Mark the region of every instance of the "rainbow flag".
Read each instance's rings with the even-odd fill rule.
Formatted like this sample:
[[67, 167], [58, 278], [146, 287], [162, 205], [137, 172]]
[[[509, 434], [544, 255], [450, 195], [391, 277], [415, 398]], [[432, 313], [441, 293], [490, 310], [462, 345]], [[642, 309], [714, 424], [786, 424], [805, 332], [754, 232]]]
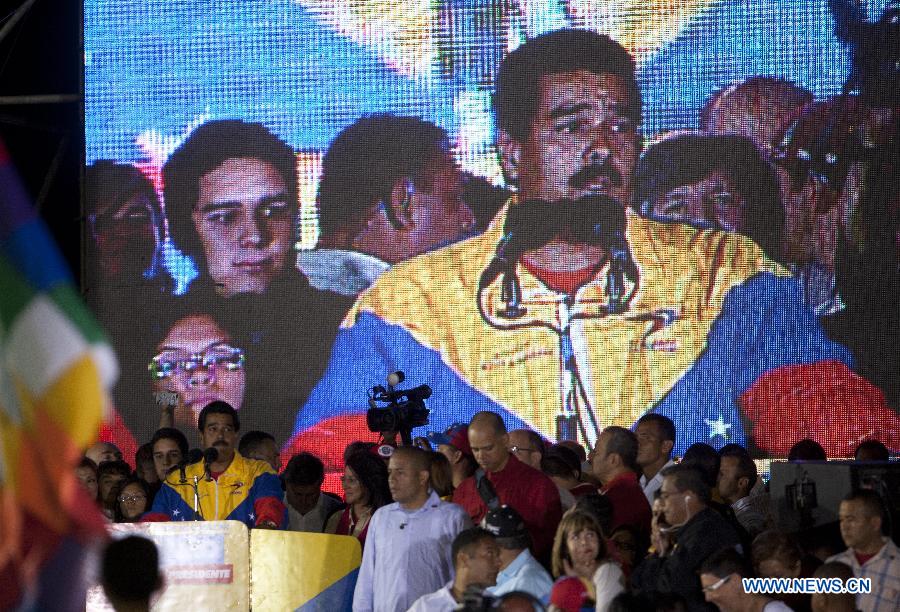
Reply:
[[105, 535], [102, 518], [76, 481], [74, 466], [85, 447], [95, 441], [109, 389], [117, 374], [116, 360], [100, 329], [81, 300], [63, 260], [46, 228], [33, 210], [4, 144], [0, 141], [0, 610], [21, 609], [75, 610], [84, 608], [81, 560]]

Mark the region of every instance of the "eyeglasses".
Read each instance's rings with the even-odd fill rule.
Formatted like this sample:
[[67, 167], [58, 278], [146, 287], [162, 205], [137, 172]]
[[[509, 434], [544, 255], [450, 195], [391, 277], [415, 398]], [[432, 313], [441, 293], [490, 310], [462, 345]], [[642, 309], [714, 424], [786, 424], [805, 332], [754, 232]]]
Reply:
[[711, 592], [717, 591], [727, 583], [731, 577], [731, 575], [729, 575], [708, 586], [702, 588], [702, 592], [706, 593]]
[[146, 500], [146, 496], [142, 494], [134, 494], [132, 495], [122, 495], [117, 498], [120, 503], [133, 503]]
[[153, 357], [147, 367], [153, 380], [160, 380], [179, 375], [189, 374], [201, 367], [207, 369], [222, 366], [228, 371], [235, 371], [243, 368], [245, 360], [245, 355], [243, 350], [224, 343], [219, 343], [211, 346], [202, 352], [190, 354], [186, 356], [168, 352], [161, 353]]
[[518, 446], [512, 446], [509, 450], [513, 453], [524, 452], [522, 451], [529, 452], [540, 452], [536, 449]]

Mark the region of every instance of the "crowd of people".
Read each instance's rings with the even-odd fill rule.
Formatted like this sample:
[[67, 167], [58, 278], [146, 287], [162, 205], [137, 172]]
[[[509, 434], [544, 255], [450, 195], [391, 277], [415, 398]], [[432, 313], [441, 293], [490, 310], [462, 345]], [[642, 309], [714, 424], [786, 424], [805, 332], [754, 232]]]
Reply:
[[[353, 600], [354, 611], [379, 611], [481, 609], [487, 604], [503, 609], [552, 609], [568, 611], [723, 610], [893, 611], [900, 603], [900, 550], [889, 534], [897, 511], [877, 491], [865, 488], [848, 492], [840, 506], [840, 541], [830, 541], [823, 530], [791, 533], [780, 530], [768, 491], [747, 449], [734, 443], [718, 451], [703, 443], [693, 444], [681, 459], [672, 455], [678, 435], [674, 422], [654, 413], [639, 420], [636, 432], [616, 427], [606, 428], [590, 453], [576, 443], [551, 443], [530, 430], [508, 431], [497, 412], [478, 412], [471, 421], [400, 447], [355, 441], [345, 449], [341, 497], [323, 489], [325, 464], [312, 453], [294, 454], [283, 468], [271, 436], [255, 430], [240, 435], [238, 412], [222, 401], [201, 410], [198, 425], [203, 457], [190, 457], [184, 435], [177, 429], [160, 429], [134, 471], [111, 443], [96, 443], [76, 469], [78, 478], [111, 522], [239, 519], [250, 527], [355, 536], [364, 550]], [[766, 594], [747, 593], [742, 578], [870, 578], [872, 588], [865, 594], [803, 594], [790, 591]], [[858, 461], [889, 461], [889, 450], [877, 440], [866, 440], [857, 449]], [[826, 460], [825, 450], [809, 439], [794, 444], [793, 461]]]
[[[840, 506], [844, 551], [817, 546], [821, 565], [774, 525], [753, 457], [813, 451], [836, 457], [900, 450], [898, 406], [900, 259], [900, 183], [896, 179], [898, 117], [861, 93], [819, 103], [797, 84], [759, 77], [717, 91], [701, 112], [701, 129], [645, 142], [639, 131], [643, 107], [633, 59], [621, 44], [586, 30], [561, 30], [534, 37], [507, 55], [498, 68], [494, 101], [499, 159], [511, 193], [460, 172], [445, 131], [417, 118], [365, 116], [339, 134], [324, 157], [317, 201], [321, 232], [318, 249], [295, 253], [298, 202], [296, 153], [263, 125], [236, 120], [208, 121], [194, 130], [162, 167], [164, 208], [150, 182], [121, 165], [99, 162], [89, 168], [86, 192], [101, 282], [89, 298], [112, 335], [124, 372], [114, 397], [121, 421], [77, 468], [110, 520], [239, 519], [252, 528], [319, 530], [358, 538], [364, 550], [353, 604], [356, 610], [446, 609], [485, 598], [600, 610], [699, 609], [895, 609], [900, 603], [900, 552], [882, 532], [889, 521], [883, 502], [871, 491], [852, 491]], [[376, 444], [366, 426], [365, 397], [391, 371], [414, 368], [417, 381], [430, 385], [431, 435], [411, 445]], [[834, 575], [848, 571], [872, 580], [872, 592], [857, 597], [819, 596], [782, 603], [742, 591], [740, 577]], [[172, 242], [196, 264], [198, 276], [181, 297], [152, 273], [163, 210]], [[149, 432], [161, 425], [148, 444], [127, 449], [134, 471], [110, 441], [123, 431]], [[321, 489], [329, 475], [340, 474], [343, 500]]]

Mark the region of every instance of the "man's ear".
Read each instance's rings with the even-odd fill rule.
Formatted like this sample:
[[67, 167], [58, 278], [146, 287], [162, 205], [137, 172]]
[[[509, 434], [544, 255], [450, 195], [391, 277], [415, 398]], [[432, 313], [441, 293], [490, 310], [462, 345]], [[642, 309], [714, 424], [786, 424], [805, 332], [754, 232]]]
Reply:
[[497, 147], [501, 165], [506, 182], [513, 185], [517, 184], [519, 176], [519, 168], [522, 152], [521, 144], [506, 132], [502, 130], [498, 131]]
[[668, 440], [664, 440], [661, 446], [664, 451], [666, 455], [670, 455], [674, 447], [674, 441]]
[[412, 210], [413, 206], [413, 197], [415, 193], [415, 188], [412, 180], [407, 177], [403, 177], [395, 182], [392, 188], [389, 202], [390, 210], [385, 211], [392, 224], [398, 229], [409, 229], [414, 226]]

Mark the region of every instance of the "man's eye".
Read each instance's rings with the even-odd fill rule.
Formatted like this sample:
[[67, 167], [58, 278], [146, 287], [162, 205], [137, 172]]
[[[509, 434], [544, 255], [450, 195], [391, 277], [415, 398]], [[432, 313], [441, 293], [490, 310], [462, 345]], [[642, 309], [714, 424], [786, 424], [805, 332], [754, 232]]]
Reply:
[[616, 118], [610, 122], [610, 129], [615, 133], [632, 133], [635, 129], [635, 123], [633, 120], [626, 118]]
[[574, 133], [583, 129], [587, 123], [587, 121], [583, 119], [572, 119], [555, 126], [555, 131], [558, 133]]
[[727, 208], [733, 205], [735, 200], [735, 196], [728, 192], [712, 194], [712, 200], [716, 207], [720, 209]]
[[237, 218], [237, 212], [229, 210], [217, 210], [207, 213], [206, 220], [213, 223], [227, 225], [233, 224]]
[[151, 220], [151, 214], [149, 210], [142, 206], [133, 206], [125, 210], [121, 217], [123, 219], [130, 222], [145, 222]]
[[288, 214], [290, 208], [287, 202], [272, 202], [260, 208], [260, 213], [263, 218], [272, 218], [284, 216]]
[[684, 201], [680, 200], [666, 200], [662, 211], [664, 215], [670, 216], [674, 216], [682, 214], [685, 206]]

